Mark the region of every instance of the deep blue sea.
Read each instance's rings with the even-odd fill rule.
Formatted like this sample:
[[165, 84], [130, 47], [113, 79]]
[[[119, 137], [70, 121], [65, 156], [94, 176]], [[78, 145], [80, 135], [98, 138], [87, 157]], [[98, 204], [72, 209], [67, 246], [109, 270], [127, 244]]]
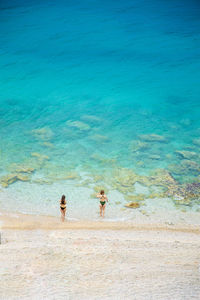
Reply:
[[[181, 184], [199, 181], [200, 161], [200, 15], [200, 3], [196, 0], [150, 0], [110, 0], [55, 1], [45, 0], [16, 0], [10, 1], [0, 0], [0, 175], [1, 189], [0, 196], [7, 194], [6, 199], [2, 196], [1, 207], [8, 210], [28, 212], [54, 214], [61, 194], [66, 194], [72, 204], [73, 210], [72, 217], [77, 216], [75, 212], [99, 206], [90, 195], [102, 187], [110, 193], [111, 205], [123, 213], [124, 196], [135, 194], [135, 187], [127, 189], [123, 179], [116, 184], [116, 178], [129, 176], [129, 171], [140, 176], [148, 176], [157, 169], [165, 169]], [[115, 204], [117, 198], [121, 204]]]

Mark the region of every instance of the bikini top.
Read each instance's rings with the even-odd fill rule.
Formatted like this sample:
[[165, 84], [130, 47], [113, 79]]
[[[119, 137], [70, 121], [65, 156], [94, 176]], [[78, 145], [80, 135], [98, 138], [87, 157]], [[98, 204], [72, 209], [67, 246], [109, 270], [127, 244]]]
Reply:
[[100, 197], [100, 201], [106, 201], [106, 196], [105, 195], [101, 195]]
[[60, 203], [60, 207], [62, 208], [66, 208], [66, 203], [64, 204]]

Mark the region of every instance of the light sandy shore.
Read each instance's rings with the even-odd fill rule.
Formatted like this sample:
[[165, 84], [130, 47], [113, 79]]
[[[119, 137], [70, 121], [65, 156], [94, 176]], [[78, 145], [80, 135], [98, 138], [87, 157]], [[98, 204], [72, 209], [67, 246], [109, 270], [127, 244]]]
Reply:
[[79, 221], [66, 219], [64, 223], [61, 222], [59, 217], [51, 216], [34, 215], [18, 213], [11, 213], [4, 211], [0, 211], [0, 228], [4, 229], [25, 230], [29, 230], [40, 229], [47, 230], [70, 229], [77, 229], [100, 230], [106, 229], [113, 230], [145, 230], [178, 231], [194, 233], [200, 233], [200, 225], [196, 222], [192, 222], [192, 217], [199, 218], [200, 214], [189, 215], [190, 222], [184, 222], [174, 218], [174, 222], [167, 221], [163, 218], [156, 219], [156, 216], [152, 218], [146, 218], [146, 216], [141, 216], [133, 221], [114, 221], [107, 219], [101, 219], [94, 221], [89, 220], [85, 220]]
[[75, 222], [69, 221], [61, 224], [59, 219], [54, 217], [40, 217], [16, 214], [5, 214], [0, 215], [1, 232], [2, 242], [0, 246], [0, 299], [109, 299], [157, 299], [161, 300], [200, 299], [200, 274], [199, 270], [200, 260], [200, 231], [198, 226], [177, 226], [158, 224], [144, 224], [103, 222]]

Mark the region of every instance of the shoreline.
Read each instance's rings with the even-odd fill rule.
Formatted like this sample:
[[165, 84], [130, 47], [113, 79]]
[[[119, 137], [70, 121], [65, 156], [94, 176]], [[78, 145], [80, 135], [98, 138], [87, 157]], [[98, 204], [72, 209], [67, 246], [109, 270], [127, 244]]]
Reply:
[[200, 228], [198, 225], [180, 224], [168, 224], [151, 222], [147, 223], [139, 223], [132, 221], [110, 221], [105, 219], [99, 220], [68, 220], [66, 219], [64, 223], [61, 224], [60, 217], [51, 216], [33, 215], [18, 213], [12, 213], [1, 211], [0, 218], [0, 229], [7, 230], [7, 229], [16, 230], [39, 230], [37, 229], [46, 230], [109, 230], [115, 230], [150, 231], [168, 231], [193, 233], [200, 234]]

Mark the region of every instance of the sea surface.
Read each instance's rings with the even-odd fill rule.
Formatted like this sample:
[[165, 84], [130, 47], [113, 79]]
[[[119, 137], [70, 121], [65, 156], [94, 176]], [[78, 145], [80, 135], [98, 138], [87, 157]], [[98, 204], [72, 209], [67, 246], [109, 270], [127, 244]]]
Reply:
[[[110, 218], [130, 218], [133, 214], [123, 206], [137, 195], [143, 206], [147, 198], [159, 198], [163, 207], [163, 190], [167, 190], [166, 176], [163, 175], [163, 184], [158, 180], [152, 184], [145, 184], [145, 180], [154, 174], [168, 174], [174, 180], [176, 187], [195, 183], [200, 184], [200, 57], [200, 1], [172, 0], [121, 0], [117, 1], [93, 0], [71, 1], [29, 0], [25, 1], [19, 0], [8, 1], [0, 0], [0, 191], [0, 209], [30, 213], [59, 215], [59, 200], [62, 194], [66, 194], [68, 202], [68, 213], [70, 218], [98, 217], [98, 200], [95, 200], [95, 193], [104, 188], [110, 200], [107, 213]], [[166, 200], [169, 205], [164, 209], [198, 210], [199, 198], [188, 202], [184, 200], [183, 193]], [[155, 201], [157, 207], [160, 201]]]

